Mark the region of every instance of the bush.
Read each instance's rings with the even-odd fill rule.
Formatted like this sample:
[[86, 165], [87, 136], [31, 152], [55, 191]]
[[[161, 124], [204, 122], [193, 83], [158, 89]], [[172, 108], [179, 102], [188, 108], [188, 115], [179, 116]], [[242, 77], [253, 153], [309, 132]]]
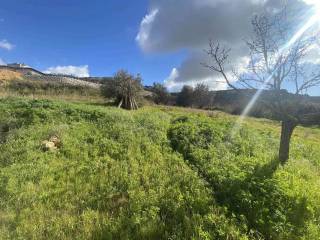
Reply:
[[185, 85], [180, 92], [177, 97], [176, 102], [178, 106], [188, 107], [192, 106], [193, 100], [192, 100], [194, 95], [194, 91], [193, 87]]

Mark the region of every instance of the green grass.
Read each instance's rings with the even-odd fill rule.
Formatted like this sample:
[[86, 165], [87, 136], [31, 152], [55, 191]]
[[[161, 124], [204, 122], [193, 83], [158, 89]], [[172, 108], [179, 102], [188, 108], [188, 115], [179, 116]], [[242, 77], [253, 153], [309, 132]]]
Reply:
[[[276, 159], [279, 131], [279, 123], [261, 119], [248, 119], [241, 130], [234, 135], [229, 134], [237, 117], [217, 112], [193, 111], [179, 108], [147, 107], [133, 112], [92, 104], [45, 100], [31, 100], [15, 98], [0, 99], [0, 239], [285, 239], [320, 239], [320, 169], [320, 128], [298, 128], [293, 137], [291, 157], [287, 166], [278, 167]], [[58, 136], [63, 144], [57, 151], [43, 151], [41, 143], [53, 136]]]

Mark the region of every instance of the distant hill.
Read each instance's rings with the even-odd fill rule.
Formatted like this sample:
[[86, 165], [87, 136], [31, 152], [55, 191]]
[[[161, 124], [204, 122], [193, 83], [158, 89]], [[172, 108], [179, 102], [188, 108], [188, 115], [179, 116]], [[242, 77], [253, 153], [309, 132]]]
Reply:
[[[235, 114], [240, 114], [248, 104], [256, 93], [256, 90], [249, 90], [243, 89], [245, 90], [235, 90], [213, 91], [211, 93], [211, 97], [210, 104], [214, 109], [227, 110], [227, 112]], [[320, 97], [315, 97], [307, 95], [303, 95], [302, 99], [316, 104], [320, 104]], [[271, 91], [266, 90], [261, 93], [260, 99], [270, 98]], [[262, 107], [258, 105], [252, 111], [258, 113]], [[288, 96], [295, 96], [292, 94], [288, 94]]]
[[[246, 107], [249, 103], [255, 94], [256, 90], [241, 89], [239, 90], [229, 90], [211, 91], [207, 97], [206, 104], [201, 108], [211, 110], [220, 110], [229, 113], [237, 115], [242, 114]], [[261, 94], [255, 105], [254, 105], [249, 114], [255, 117], [264, 117], [273, 118], [270, 113], [262, 102], [265, 100], [272, 98], [272, 91], [265, 90]], [[305, 95], [301, 97], [301, 100], [305, 101], [315, 106], [320, 108], [320, 96], [313, 96]], [[170, 105], [177, 105], [177, 98], [179, 93], [171, 93]], [[287, 98], [295, 98], [296, 96], [285, 91], [283, 92], [287, 94]], [[192, 103], [187, 107], [195, 107]]]
[[[79, 78], [74, 76], [57, 74], [46, 74], [33, 68], [29, 67], [18, 67], [4, 66], [0, 66], [0, 81], [11, 80], [31, 80], [51, 82], [56, 82], [68, 85], [79, 86], [84, 86], [97, 89], [100, 88], [101, 84], [100, 82], [95, 80], [97, 78]], [[90, 80], [93, 79], [93, 81]]]
[[0, 71], [5, 71], [3, 70], [14, 72], [20, 73], [22, 75], [31, 75], [38, 76], [45, 75], [45, 74], [37, 70], [30, 67], [12, 67], [8, 66], [0, 65]]

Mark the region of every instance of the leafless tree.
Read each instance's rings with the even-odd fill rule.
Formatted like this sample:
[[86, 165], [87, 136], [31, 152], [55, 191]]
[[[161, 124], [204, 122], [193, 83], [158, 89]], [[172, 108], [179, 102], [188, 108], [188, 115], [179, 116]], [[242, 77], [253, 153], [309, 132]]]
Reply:
[[114, 98], [118, 107], [130, 110], [134, 110], [138, 109], [137, 98], [139, 98], [142, 90], [141, 79], [139, 75], [135, 77], [124, 70], [119, 70], [115, 75], [113, 79], [107, 81], [102, 89], [102, 94], [107, 98]]
[[[275, 16], [262, 15], [252, 18], [253, 35], [246, 43], [250, 51], [250, 60], [245, 72], [246, 73], [238, 74], [234, 70], [232, 75], [235, 79], [231, 79], [226, 69], [229, 59], [230, 49], [221, 46], [218, 42], [210, 41], [207, 53], [213, 62], [203, 65], [213, 71], [221, 74], [223, 78], [230, 88], [237, 90], [244, 89], [253, 89], [257, 91], [262, 91], [264, 97], [260, 99], [260, 102], [267, 106], [277, 119], [282, 122], [282, 127], [279, 154], [279, 159], [282, 164], [288, 162], [291, 137], [293, 132], [297, 125], [309, 125], [320, 124], [320, 109], [309, 102], [309, 98], [303, 95], [308, 89], [320, 85], [320, 67], [315, 67], [311, 70], [305, 59], [308, 52], [316, 43], [318, 37], [314, 34], [304, 34], [300, 36], [292, 38], [292, 29], [285, 10]], [[293, 86], [294, 90], [293, 94], [288, 93], [289, 86]]]

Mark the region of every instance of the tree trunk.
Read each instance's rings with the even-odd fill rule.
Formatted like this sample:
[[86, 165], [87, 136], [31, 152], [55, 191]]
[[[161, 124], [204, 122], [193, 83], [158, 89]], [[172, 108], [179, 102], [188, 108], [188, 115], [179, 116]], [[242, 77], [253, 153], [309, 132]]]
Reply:
[[118, 108], [121, 108], [123, 103], [123, 98], [121, 98], [121, 100], [118, 106]]
[[279, 159], [282, 165], [283, 165], [287, 162], [289, 158], [290, 144], [292, 134], [294, 130], [297, 125], [295, 122], [286, 120], [282, 122], [281, 136], [279, 154]]

